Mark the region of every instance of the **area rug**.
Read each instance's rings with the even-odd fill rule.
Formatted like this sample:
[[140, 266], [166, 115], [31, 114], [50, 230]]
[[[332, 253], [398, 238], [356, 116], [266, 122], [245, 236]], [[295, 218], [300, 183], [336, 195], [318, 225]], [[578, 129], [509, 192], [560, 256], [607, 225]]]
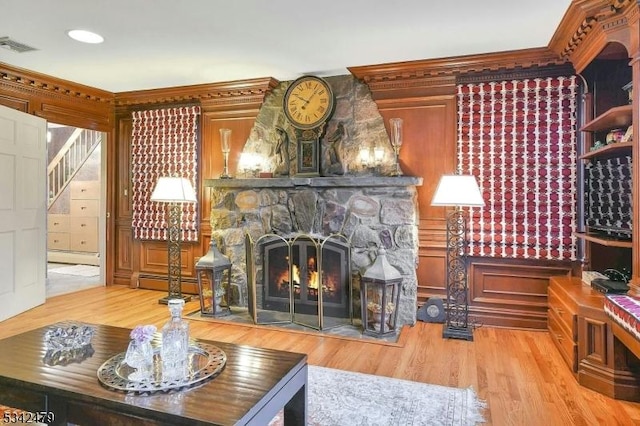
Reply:
[[[478, 398], [472, 388], [461, 389], [359, 373], [345, 371], [323, 367], [309, 366], [308, 381], [308, 393], [309, 425], [325, 426], [359, 425], [364, 426], [399, 426], [414, 425], [442, 426], [475, 425], [484, 422], [482, 411], [487, 405]], [[282, 425], [282, 420], [279, 416], [271, 422], [270, 426]]]
[[50, 269], [48, 272], [52, 272], [60, 274], [79, 276], [90, 277], [99, 275], [100, 271], [99, 267], [90, 265], [73, 265], [71, 266], [67, 266]]

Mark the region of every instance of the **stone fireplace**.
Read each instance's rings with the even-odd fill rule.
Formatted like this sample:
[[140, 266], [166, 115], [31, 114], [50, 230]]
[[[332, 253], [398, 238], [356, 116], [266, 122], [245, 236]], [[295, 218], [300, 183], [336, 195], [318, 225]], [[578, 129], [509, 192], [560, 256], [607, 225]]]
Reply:
[[[259, 171], [271, 173], [274, 178], [256, 178], [251, 168], [241, 167], [242, 155], [239, 161], [235, 179], [205, 179], [204, 186], [210, 188], [211, 213], [210, 218], [212, 237], [233, 263], [232, 280], [245, 294], [244, 301], [255, 293], [255, 298], [274, 298], [278, 291], [257, 287], [270, 279], [270, 272], [264, 268], [273, 264], [271, 259], [266, 265], [260, 251], [248, 257], [245, 242], [247, 238], [255, 243], [269, 233], [283, 240], [291, 240], [302, 234], [320, 242], [332, 235], [342, 235], [349, 248], [349, 261], [346, 270], [352, 285], [351, 297], [347, 302], [356, 316], [360, 315], [359, 296], [360, 275], [374, 262], [378, 247], [385, 247], [388, 261], [403, 274], [399, 307], [398, 325], [415, 323], [417, 306], [418, 222], [417, 186], [422, 185], [422, 177], [392, 176], [396, 170], [395, 157], [384, 122], [366, 85], [349, 76], [326, 77], [336, 97], [336, 108], [319, 142], [320, 166], [321, 177], [306, 177], [297, 168], [296, 133], [283, 115], [283, 96], [289, 84], [281, 81], [265, 98], [247, 140], [243, 142], [242, 151], [249, 158], [263, 158]], [[304, 258], [296, 266], [308, 270], [319, 267], [308, 264], [309, 245], [290, 255]], [[380, 164], [364, 164], [361, 159], [362, 151], [383, 153]], [[298, 300], [305, 298], [308, 306], [314, 306], [313, 289], [301, 292]], [[255, 300], [257, 310], [265, 306], [266, 300]]]
[[[267, 306], [271, 309], [286, 309], [288, 301], [284, 294], [294, 286], [296, 309], [301, 313], [316, 309], [318, 286], [313, 277], [322, 268], [323, 274], [341, 281], [346, 273], [353, 286], [349, 295], [345, 284], [337, 285], [323, 280], [325, 310], [330, 309], [331, 315], [344, 316], [351, 312], [359, 316], [359, 277], [374, 261], [377, 247], [385, 246], [389, 260], [403, 275], [398, 320], [399, 325], [415, 323], [417, 306], [416, 266], [418, 261], [417, 212], [417, 196], [415, 187], [423, 182], [421, 178], [403, 176], [399, 177], [373, 176], [342, 176], [344, 177], [217, 179], [205, 179], [205, 186], [210, 188], [212, 238], [216, 239], [218, 246], [232, 260], [232, 281], [244, 294], [244, 300], [251, 299], [253, 294], [258, 308]], [[329, 250], [323, 250], [323, 266], [318, 260], [318, 246], [327, 239]], [[253, 255], [247, 248], [247, 239], [261, 246]], [[286, 256], [291, 256], [297, 272], [284, 266]], [[293, 241], [290, 252], [283, 241]], [[340, 235], [338, 242], [328, 237]], [[335, 267], [342, 262], [344, 269]]]

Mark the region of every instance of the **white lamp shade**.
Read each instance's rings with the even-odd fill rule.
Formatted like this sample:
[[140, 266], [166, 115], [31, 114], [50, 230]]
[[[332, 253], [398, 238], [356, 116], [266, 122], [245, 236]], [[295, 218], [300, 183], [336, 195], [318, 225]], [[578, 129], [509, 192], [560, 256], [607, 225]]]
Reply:
[[475, 177], [471, 175], [443, 175], [440, 180], [431, 203], [432, 206], [462, 206], [481, 207], [485, 204]]
[[151, 201], [160, 202], [173, 202], [178, 203], [193, 202], [197, 201], [195, 190], [188, 179], [180, 177], [160, 177], [157, 182], [150, 199]]

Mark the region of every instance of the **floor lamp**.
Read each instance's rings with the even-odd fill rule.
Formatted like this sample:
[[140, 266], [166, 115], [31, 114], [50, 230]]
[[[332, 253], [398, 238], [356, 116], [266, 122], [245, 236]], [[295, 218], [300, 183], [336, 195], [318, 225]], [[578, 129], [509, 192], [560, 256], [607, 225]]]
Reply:
[[168, 203], [169, 207], [167, 238], [168, 250], [168, 295], [158, 301], [162, 304], [167, 304], [169, 299], [179, 298], [189, 302], [191, 296], [183, 296], [181, 292], [181, 224], [182, 203], [197, 202], [195, 191], [189, 180], [185, 178], [177, 177], [160, 177], [157, 182], [149, 201], [164, 203]]
[[443, 337], [461, 339], [473, 341], [473, 329], [469, 322], [469, 308], [466, 255], [467, 241], [467, 224], [465, 213], [460, 207], [484, 206], [484, 202], [477, 183], [475, 177], [470, 175], [442, 175], [431, 203], [432, 206], [438, 206], [455, 207], [455, 210], [448, 214], [447, 219], [446, 237], [447, 241], [447, 271], [446, 288], [447, 294], [445, 323], [443, 331]]

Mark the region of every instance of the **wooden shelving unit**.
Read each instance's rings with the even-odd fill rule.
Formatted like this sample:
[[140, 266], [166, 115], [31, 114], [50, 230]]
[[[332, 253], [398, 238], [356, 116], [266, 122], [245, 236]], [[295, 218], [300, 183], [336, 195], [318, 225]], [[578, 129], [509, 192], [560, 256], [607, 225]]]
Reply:
[[584, 160], [589, 159], [595, 157], [601, 157], [616, 156], [622, 154], [626, 151], [630, 154], [632, 150], [633, 142], [621, 142], [617, 143], [614, 143], [592, 151], [590, 151], [580, 156], [579, 158]]
[[609, 247], [632, 248], [632, 241], [616, 239], [612, 237], [608, 238], [599, 234], [577, 232], [573, 234], [578, 238], [605, 246]]
[[583, 126], [580, 130], [583, 131], [590, 131], [592, 132], [606, 129], [625, 128], [632, 124], [633, 120], [632, 111], [632, 105], [621, 105], [623, 106], [614, 107], [608, 110]]

